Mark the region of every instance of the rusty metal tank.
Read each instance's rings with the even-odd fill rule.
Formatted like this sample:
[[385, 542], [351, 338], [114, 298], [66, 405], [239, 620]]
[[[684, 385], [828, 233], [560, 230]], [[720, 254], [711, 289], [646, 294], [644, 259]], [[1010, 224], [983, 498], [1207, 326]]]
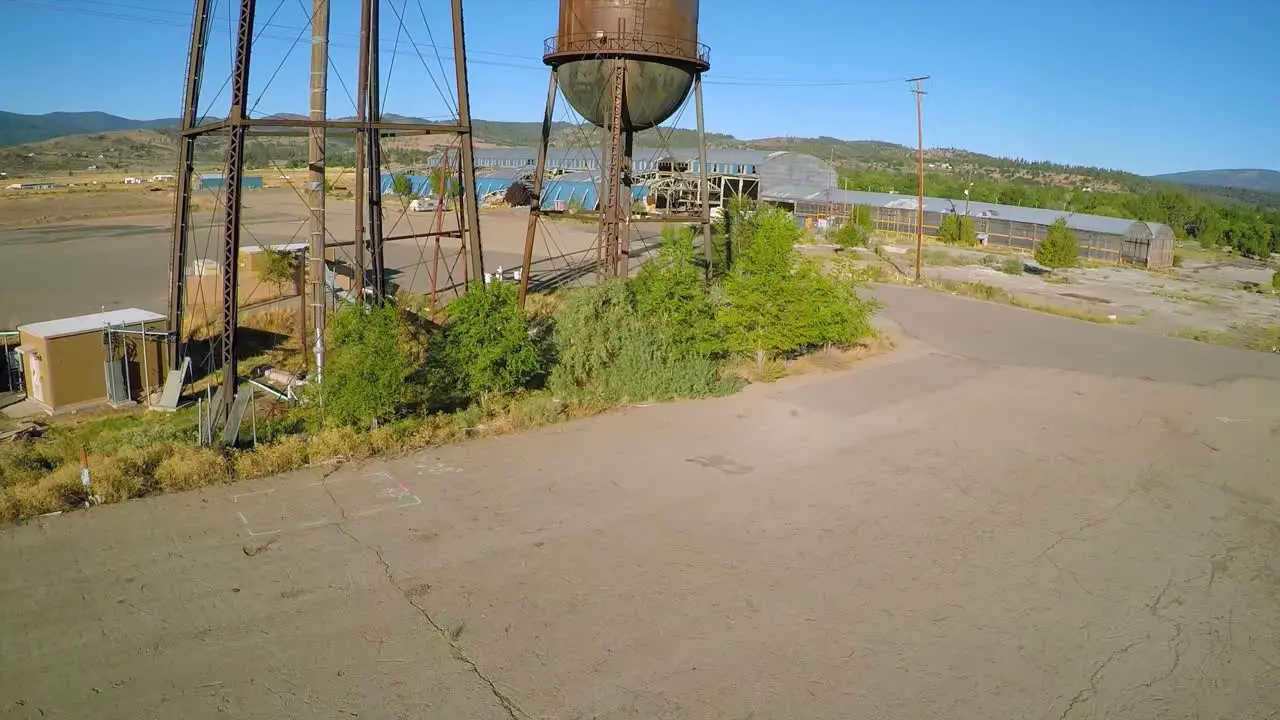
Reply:
[[558, 35], [545, 41], [544, 62], [556, 69], [561, 90], [574, 109], [590, 123], [604, 128], [610, 115], [611, 72], [617, 59], [627, 63], [623, 125], [632, 132], [652, 128], [672, 116], [688, 96], [695, 75], [710, 68], [708, 48], [698, 42], [699, 0], [560, 0]]

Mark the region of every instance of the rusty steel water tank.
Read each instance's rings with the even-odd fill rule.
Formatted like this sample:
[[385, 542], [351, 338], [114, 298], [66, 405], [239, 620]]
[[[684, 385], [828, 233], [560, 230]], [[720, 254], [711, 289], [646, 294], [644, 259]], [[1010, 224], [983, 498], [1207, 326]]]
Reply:
[[556, 69], [563, 96], [585, 120], [599, 127], [607, 126], [610, 113], [611, 71], [616, 60], [626, 61], [624, 125], [633, 132], [651, 128], [671, 117], [686, 99], [696, 75], [710, 68], [708, 48], [698, 42], [699, 0], [561, 0], [558, 34], [544, 43], [544, 62]]

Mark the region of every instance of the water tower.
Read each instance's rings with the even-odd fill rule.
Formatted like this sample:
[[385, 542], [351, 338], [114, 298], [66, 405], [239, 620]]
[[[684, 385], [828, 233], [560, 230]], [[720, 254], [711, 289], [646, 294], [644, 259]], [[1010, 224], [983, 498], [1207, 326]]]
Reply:
[[627, 276], [632, 208], [631, 183], [633, 137], [636, 132], [656, 127], [674, 115], [693, 89], [697, 111], [701, 181], [701, 212], [694, 218], [703, 224], [707, 256], [710, 260], [710, 221], [706, 184], [706, 149], [700, 78], [710, 67], [708, 47], [698, 42], [699, 0], [560, 0], [558, 33], [544, 43], [544, 62], [552, 68], [536, 171], [522, 276], [521, 299], [528, 281], [535, 229], [539, 214], [547, 150], [557, 89], [586, 121], [605, 130], [604, 151], [600, 171], [599, 217], [603, 275]]

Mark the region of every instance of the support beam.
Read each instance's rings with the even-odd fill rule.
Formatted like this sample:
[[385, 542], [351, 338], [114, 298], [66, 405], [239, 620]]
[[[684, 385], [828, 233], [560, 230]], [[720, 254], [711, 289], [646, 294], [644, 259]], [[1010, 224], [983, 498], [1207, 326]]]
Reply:
[[[309, 243], [311, 322], [313, 334], [312, 344], [315, 366], [314, 380], [321, 383], [325, 359], [324, 335], [327, 317], [326, 260], [326, 127], [322, 124], [327, 118], [328, 41], [330, 28], [329, 11], [330, 0], [313, 0], [310, 93], [310, 121], [318, 124], [311, 127], [308, 148], [309, 186], [311, 222]], [[305, 293], [304, 287], [300, 286], [299, 291]], [[305, 338], [302, 347], [306, 347]]]
[[357, 303], [363, 304], [365, 298], [366, 268], [366, 242], [365, 225], [366, 181], [367, 119], [366, 113], [369, 76], [370, 18], [371, 0], [361, 0], [361, 18], [360, 23], [356, 102], [356, 132], [353, 187], [354, 205], [354, 239], [355, 245], [354, 258], [355, 266], [353, 288]]
[[708, 170], [708, 155], [704, 119], [702, 84], [702, 73], [695, 75], [694, 84], [699, 152], [699, 202], [704, 245], [704, 255], [706, 263], [706, 277], [709, 282], [714, 272], [714, 252], [711, 227]]
[[198, 125], [181, 133], [183, 135], [201, 135], [223, 133], [234, 125], [240, 125], [271, 130], [273, 135], [287, 135], [306, 134], [308, 130], [317, 127], [323, 127], [330, 130], [340, 130], [349, 131], [345, 135], [370, 127], [380, 130], [387, 136], [408, 136], [442, 134], [459, 134], [467, 130], [464, 126], [452, 124], [420, 124], [380, 121], [372, 123], [358, 120], [327, 120], [320, 122], [309, 119], [293, 118], [246, 118], [244, 119], [227, 119]]
[[484, 265], [475, 171], [471, 113], [469, 102], [469, 88], [465, 44], [463, 5], [462, 0], [452, 0], [453, 37], [458, 105], [458, 126], [464, 129], [460, 134], [461, 155], [460, 159], [462, 178], [463, 229], [466, 237], [466, 245], [469, 249], [470, 277], [474, 279], [482, 278], [484, 271]]
[[368, 178], [366, 182], [367, 204], [366, 224], [368, 228], [373, 302], [379, 306], [386, 299], [381, 177], [382, 159], [380, 131], [371, 125], [381, 122], [380, 43], [380, 0], [372, 0], [369, 4], [369, 36], [371, 40], [368, 47], [369, 56], [367, 60], [367, 103], [366, 158]]
[[618, 208], [620, 215], [618, 265], [618, 277], [628, 278], [630, 274], [631, 227], [634, 201], [632, 174], [634, 147], [634, 133], [629, 127], [624, 130], [622, 147], [623, 153], [619, 163], [620, 193]]
[[[175, 338], [167, 363], [171, 371], [179, 368], [185, 355], [183, 322], [186, 308], [186, 262], [190, 231], [190, 213], [196, 136], [184, 134], [179, 141], [179, 154], [176, 180], [175, 203], [171, 250], [167, 330]], [[181, 129], [185, 132], [197, 126], [203, 69], [206, 55], [206, 44], [211, 17], [208, 0], [195, 0], [195, 4], [181, 119]]]
[[908, 82], [913, 83], [913, 90], [916, 100], [918, 135], [917, 159], [918, 163], [918, 187], [916, 233], [916, 247], [914, 279], [916, 283], [921, 282], [922, 272], [924, 211], [924, 167], [922, 109], [922, 98], [925, 93], [922, 88], [922, 81], [929, 79], [929, 75], [909, 79]]
[[602, 211], [605, 219], [601, 227], [602, 261], [602, 278], [619, 277], [621, 265], [620, 252], [624, 203], [629, 213], [629, 205], [622, 197], [622, 185], [624, 146], [624, 117], [626, 113], [625, 89], [627, 60], [614, 59], [611, 71], [610, 104], [611, 110], [606, 129], [606, 150], [601, 174], [604, 187]]
[[541, 215], [541, 202], [546, 164], [546, 158], [553, 118], [558, 82], [557, 72], [553, 69], [550, 74], [542, 127], [538, 149], [537, 161], [533, 178], [532, 194], [521, 269], [521, 275], [518, 288], [518, 306], [523, 310], [529, 286], [532, 261], [537, 226]]
[[[241, 198], [245, 143], [247, 127], [239, 124], [231, 130], [225, 179], [225, 212], [223, 238], [221, 359], [222, 381], [221, 388], [222, 418], [230, 418], [237, 387], [238, 311], [238, 274], [242, 205]], [[231, 83], [230, 117], [243, 119], [247, 116], [251, 59], [256, 0], [240, 0], [240, 5]]]

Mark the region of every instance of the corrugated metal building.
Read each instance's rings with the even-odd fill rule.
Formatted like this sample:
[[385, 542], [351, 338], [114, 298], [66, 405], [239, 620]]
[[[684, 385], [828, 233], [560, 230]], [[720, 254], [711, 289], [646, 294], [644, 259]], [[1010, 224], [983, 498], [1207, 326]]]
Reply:
[[[754, 175], [759, 173], [760, 166], [768, 162], [772, 156], [786, 154], [747, 150], [717, 149], [708, 151], [708, 173]], [[686, 166], [689, 172], [699, 172], [698, 152], [696, 148], [683, 148], [670, 150], [638, 147], [633, 150], [633, 172], [643, 172], [659, 169], [660, 165], [672, 161]], [[532, 169], [536, 166], [537, 148], [488, 148], [475, 150], [475, 163], [477, 168]], [[599, 148], [548, 148], [547, 168], [551, 170], [576, 171], [599, 170], [602, 157]]]
[[[708, 151], [707, 170], [711, 180], [711, 204], [718, 207], [731, 195], [744, 195], [753, 199], [762, 195], [762, 187], [804, 184], [835, 185], [837, 172], [830, 165], [811, 155], [782, 151], [717, 149]], [[562, 209], [576, 204], [589, 211], [596, 210], [601, 156], [596, 148], [549, 148], [546, 169], [567, 173], [545, 184], [542, 205], [548, 209]], [[634, 200], [648, 199], [660, 209], [667, 207], [663, 200], [670, 202], [672, 178], [680, 177], [694, 185], [683, 190], [695, 196], [700, 164], [697, 148], [670, 149], [636, 148], [633, 153]], [[488, 148], [476, 150], [477, 182], [479, 196], [505, 191], [514, 181], [531, 181], [537, 159], [537, 148]], [[428, 194], [429, 182], [421, 176], [413, 176], [415, 194]], [[384, 192], [390, 192], [390, 176], [383, 175]]]
[[[574, 206], [586, 211], [596, 211], [598, 203], [599, 178], [597, 174], [586, 172], [567, 174], [544, 184], [542, 196], [542, 207], [561, 211]], [[524, 180], [513, 175], [504, 177], [505, 173], [498, 173], [477, 178], [478, 197], [483, 197], [494, 192], [504, 192], [518, 180]], [[430, 177], [410, 175], [414, 193], [425, 196], [430, 194]], [[643, 199], [647, 195], [648, 189], [638, 184], [632, 188], [633, 200]], [[392, 180], [390, 175], [384, 174], [382, 178], [383, 193], [390, 194]]]
[[[226, 185], [225, 175], [216, 173], [205, 173], [200, 176], [198, 189], [203, 190], [213, 190], [215, 191], [225, 189]], [[262, 176], [242, 176], [241, 181], [241, 189], [263, 189], [264, 185]]]
[[[769, 151], [726, 149], [710, 149], [707, 154], [708, 174], [752, 176], [778, 183], [820, 182], [825, 186], [834, 185], [836, 176], [834, 168], [814, 156], [786, 151]], [[663, 170], [693, 173], [701, 172], [697, 148], [658, 149], [637, 147], [633, 152], [633, 172], [640, 173]], [[537, 148], [489, 148], [475, 150], [475, 167], [516, 172], [520, 171], [531, 172], [536, 166]], [[593, 148], [548, 148], [546, 167], [550, 170], [573, 171], [599, 171], [601, 159], [600, 150]]]
[[[1168, 267], [1172, 265], [1174, 238], [1172, 229], [1163, 224], [1053, 210], [939, 198], [924, 197], [924, 235], [936, 236], [943, 217], [949, 214], [970, 215], [980, 240], [987, 244], [1017, 248], [1030, 251], [1047, 236], [1048, 227], [1061, 217], [1072, 230], [1080, 245], [1082, 256], [1106, 262], [1139, 264], [1149, 267]], [[915, 235], [918, 214], [917, 197], [896, 194], [841, 190], [801, 184], [786, 186], [776, 184], [760, 194], [763, 200], [787, 208], [799, 216], [848, 218], [854, 206], [872, 209], [872, 220], [877, 231]]]

